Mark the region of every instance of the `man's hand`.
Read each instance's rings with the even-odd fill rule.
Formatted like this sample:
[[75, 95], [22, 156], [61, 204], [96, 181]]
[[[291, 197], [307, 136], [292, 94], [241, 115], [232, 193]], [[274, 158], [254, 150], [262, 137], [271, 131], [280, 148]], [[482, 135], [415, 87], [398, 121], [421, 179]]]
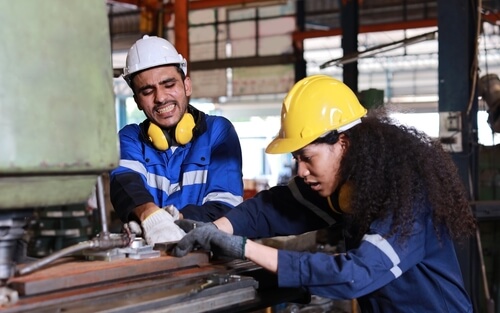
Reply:
[[133, 234], [137, 236], [141, 236], [142, 234], [142, 229], [140, 225], [136, 222], [135, 221], [131, 221], [127, 223], [126, 223], [123, 225], [125, 232], [129, 234]]
[[216, 226], [212, 224], [213, 226], [196, 227], [181, 239], [173, 249], [170, 254], [179, 257], [184, 256], [198, 247], [205, 250], [211, 250], [215, 255], [228, 257], [238, 259], [245, 259], [245, 253], [246, 237], [236, 236], [228, 234], [222, 231], [218, 230]]
[[182, 215], [177, 208], [173, 205], [168, 205], [163, 208], [165, 210], [173, 217], [174, 221], [176, 221], [180, 219], [182, 219]]
[[159, 243], [177, 241], [184, 237], [185, 232], [174, 223], [173, 217], [169, 213], [162, 209], [156, 211], [147, 217], [141, 224], [145, 239], [148, 245], [154, 245], [155, 243]]

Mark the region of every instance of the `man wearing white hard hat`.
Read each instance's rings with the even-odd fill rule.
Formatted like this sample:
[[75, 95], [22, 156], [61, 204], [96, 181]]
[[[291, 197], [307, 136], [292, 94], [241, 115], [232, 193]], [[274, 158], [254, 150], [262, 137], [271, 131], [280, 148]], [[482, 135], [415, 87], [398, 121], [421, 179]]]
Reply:
[[111, 202], [119, 218], [137, 233], [142, 233], [148, 244], [178, 240], [185, 234], [173, 221], [180, 218], [187, 218], [200, 221], [212, 221], [222, 216], [243, 200], [242, 159], [239, 139], [233, 125], [224, 117], [207, 115], [189, 104], [189, 98], [192, 93], [191, 79], [187, 75], [187, 66], [186, 59], [176, 51], [175, 47], [165, 39], [146, 35], [131, 47], [127, 56], [123, 77], [133, 91], [135, 101], [139, 109], [144, 112], [146, 119], [140, 125], [134, 124], [126, 125], [119, 133], [121, 154], [119, 167], [111, 172]]

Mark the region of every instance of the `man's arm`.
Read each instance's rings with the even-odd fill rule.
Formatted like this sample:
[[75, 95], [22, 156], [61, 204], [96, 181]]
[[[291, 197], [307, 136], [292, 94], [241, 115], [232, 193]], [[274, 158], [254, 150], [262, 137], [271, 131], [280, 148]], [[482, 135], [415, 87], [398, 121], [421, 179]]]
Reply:
[[198, 221], [207, 222], [213, 221], [223, 216], [230, 211], [233, 207], [214, 201], [210, 201], [200, 206], [196, 205], [188, 205], [184, 207], [180, 213], [180, 218], [190, 219]]
[[140, 139], [140, 129], [138, 125], [127, 125], [119, 132], [120, 146], [120, 165], [110, 173], [110, 199], [114, 209], [121, 221], [125, 223], [133, 220], [142, 222], [147, 216], [160, 208], [155, 203], [154, 197], [148, 189], [144, 175], [145, 167], [141, 165], [146, 163], [142, 149], [143, 145]]
[[151, 208], [153, 205], [158, 208], [154, 203], [154, 199], [146, 188], [139, 174], [130, 172], [118, 173], [120, 174], [111, 175], [110, 194], [110, 199], [114, 209], [121, 221], [125, 223], [131, 220], [137, 220], [142, 221], [141, 216], [147, 213], [152, 213]]

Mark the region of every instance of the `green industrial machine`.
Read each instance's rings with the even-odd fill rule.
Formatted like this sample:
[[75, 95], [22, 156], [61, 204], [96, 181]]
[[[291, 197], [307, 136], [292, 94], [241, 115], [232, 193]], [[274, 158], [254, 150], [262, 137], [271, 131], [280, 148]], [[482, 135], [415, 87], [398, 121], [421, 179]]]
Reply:
[[60, 0], [40, 1], [21, 0], [0, 2], [1, 38], [0, 61], [0, 210], [81, 202], [89, 196], [99, 174], [117, 166], [118, 156], [114, 102], [110, 43], [105, 4], [103, 0], [70, 1]]
[[[111, 50], [106, 4], [103, 0], [68, 1], [64, 0], [48, 0], [44, 1], [18, 0], [14, 1], [0, 1], [0, 115], [0, 227], [2, 231], [0, 238], [0, 279], [4, 284], [15, 271], [14, 259], [17, 242], [24, 234], [26, 223], [36, 208], [82, 203], [90, 196], [100, 174], [117, 166], [119, 158], [114, 101]], [[11, 295], [1, 290], [2, 302]]]

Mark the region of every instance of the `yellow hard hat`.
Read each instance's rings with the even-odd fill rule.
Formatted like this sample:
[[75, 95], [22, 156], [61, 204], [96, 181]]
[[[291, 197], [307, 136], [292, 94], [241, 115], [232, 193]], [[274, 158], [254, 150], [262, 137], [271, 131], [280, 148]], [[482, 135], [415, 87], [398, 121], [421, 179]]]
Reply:
[[360, 103], [353, 91], [346, 85], [338, 80], [326, 75], [312, 75], [301, 80], [294, 85], [283, 101], [281, 113], [281, 128], [276, 138], [266, 147], [266, 153], [273, 154], [286, 153], [299, 150], [323, 135], [333, 130], [344, 131], [357, 124], [367, 111]]

